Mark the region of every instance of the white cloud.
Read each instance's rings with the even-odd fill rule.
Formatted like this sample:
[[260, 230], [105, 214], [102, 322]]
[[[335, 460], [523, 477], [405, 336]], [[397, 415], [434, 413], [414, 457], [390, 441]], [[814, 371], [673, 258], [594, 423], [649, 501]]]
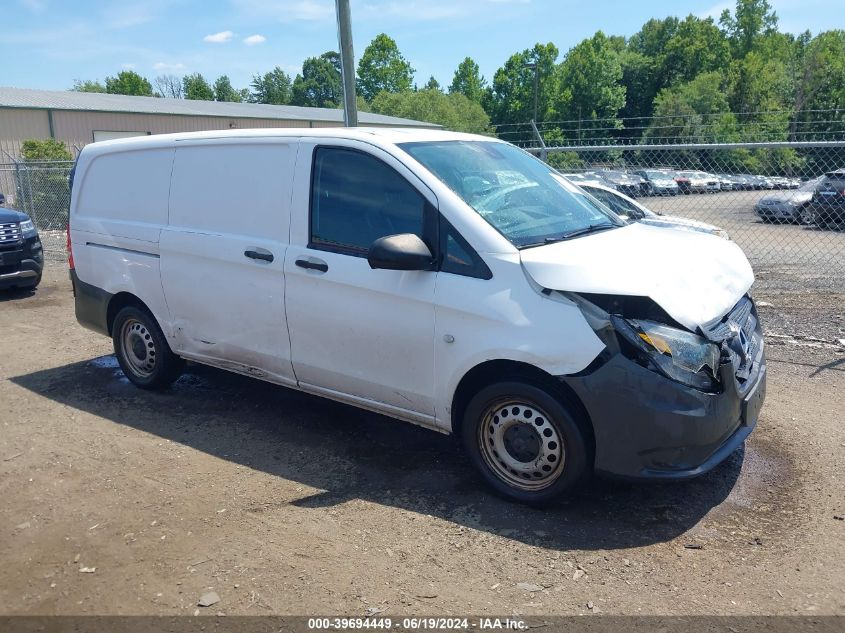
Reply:
[[516, 10], [517, 5], [528, 5], [532, 0], [370, 0], [354, 12], [364, 20], [389, 18], [411, 22], [428, 21], [432, 22], [452, 20], [474, 16], [487, 12], [494, 11], [499, 15], [510, 7], [510, 11]]
[[176, 71], [180, 71], [185, 69], [185, 65], [181, 62], [173, 63], [162, 62], [158, 62], [153, 65], [153, 69], [159, 71], [166, 71], [171, 72]]
[[274, 19], [284, 23], [298, 21], [320, 21], [333, 20], [335, 16], [335, 10], [334, 1], [327, 0], [232, 0], [233, 5], [242, 13], [252, 17], [257, 17]]
[[231, 40], [233, 36], [233, 31], [227, 30], [216, 33], [207, 35], [202, 39], [206, 42], [215, 43], [223, 43], [227, 42]]
[[136, 64], [132, 63], [123, 63], [121, 67], [125, 70], [133, 70], [136, 68]]
[[411, 20], [438, 20], [466, 16], [472, 12], [472, 7], [453, 2], [429, 1], [424, 2], [406, 1], [390, 2], [375, 4], [369, 4], [364, 6], [365, 11], [374, 16], [388, 16]]
[[111, 29], [123, 29], [151, 22], [155, 17], [155, 13], [158, 7], [156, 3], [145, 2], [136, 4], [126, 3], [118, 5], [117, 4], [107, 7], [103, 12], [103, 19], [106, 26]]
[[262, 43], [266, 41], [266, 37], [262, 35], [258, 34], [254, 34], [244, 38], [243, 43], [248, 46], [254, 46]]
[[27, 9], [33, 12], [43, 12], [46, 8], [46, 2], [43, 0], [20, 0], [20, 4]]

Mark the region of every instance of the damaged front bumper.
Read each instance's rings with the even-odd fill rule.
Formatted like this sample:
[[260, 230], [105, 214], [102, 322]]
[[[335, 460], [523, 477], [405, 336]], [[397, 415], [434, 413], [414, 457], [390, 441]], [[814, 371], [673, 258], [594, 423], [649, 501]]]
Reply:
[[720, 366], [719, 375], [721, 387], [719, 393], [707, 393], [672, 380], [629, 359], [617, 350], [609, 349], [603, 362], [596, 368], [576, 375], [559, 377], [580, 397], [591, 419], [595, 437], [595, 472], [625, 478], [680, 479], [698, 476], [714, 468], [742, 445], [755, 426], [765, 397], [766, 383], [765, 351], [759, 324], [754, 321], [755, 345], [751, 356], [741, 361], [734, 355]]

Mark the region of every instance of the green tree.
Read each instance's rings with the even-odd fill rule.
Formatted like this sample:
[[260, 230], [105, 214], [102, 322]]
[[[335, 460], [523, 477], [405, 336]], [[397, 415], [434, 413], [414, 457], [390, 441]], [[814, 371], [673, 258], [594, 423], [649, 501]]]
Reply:
[[845, 115], [842, 108], [845, 101], [845, 30], [833, 30], [820, 33], [807, 44], [803, 56], [800, 75], [796, 81], [796, 88], [793, 103], [793, 119], [790, 126], [790, 133], [795, 139], [800, 123], [813, 123], [812, 126], [802, 126], [817, 132], [825, 132], [841, 128]]
[[677, 17], [668, 17], [664, 19], [650, 19], [628, 40], [628, 49], [653, 59], [660, 58], [669, 40], [673, 37], [677, 30], [680, 22]]
[[276, 66], [273, 70], [263, 75], [254, 75], [251, 84], [253, 90], [248, 101], [256, 103], [283, 105], [289, 104], [291, 99], [291, 80], [289, 75], [283, 71], [280, 67]]
[[432, 75], [427, 82], [424, 87], [425, 90], [436, 90], [442, 92], [442, 88], [436, 78]]
[[24, 140], [21, 145], [21, 156], [25, 162], [42, 161], [52, 160], [57, 161], [69, 161], [73, 159], [72, 155], [63, 142], [52, 138], [51, 139], [39, 140], [34, 139]]
[[668, 17], [664, 19], [650, 19], [628, 40], [626, 48], [620, 55], [623, 74], [621, 82], [626, 89], [626, 103], [621, 113], [622, 117], [649, 117], [652, 113], [654, 98], [659, 91], [668, 85], [669, 80], [667, 76], [664, 60], [667, 44], [677, 33], [680, 23], [678, 17]]
[[477, 102], [472, 101], [460, 93], [446, 94], [436, 89], [424, 89], [417, 91], [409, 90], [399, 93], [381, 91], [371, 102], [372, 112], [440, 124], [449, 130], [481, 134], [490, 133], [490, 119]]
[[98, 81], [94, 80], [85, 80], [75, 79], [71, 91], [81, 92], [100, 93], [106, 93], [106, 87]]
[[[628, 48], [618, 55], [622, 71], [621, 85], [626, 89], [626, 100], [620, 114], [623, 119], [627, 118], [650, 117], [652, 112], [653, 101], [658, 89], [657, 80], [658, 68], [655, 59]], [[637, 128], [636, 121], [631, 123]]]
[[183, 83], [184, 99], [193, 100], [214, 101], [215, 97], [214, 89], [199, 72], [183, 77]]
[[756, 42], [763, 34], [777, 31], [778, 19], [776, 14], [767, 0], [737, 0], [734, 15], [726, 8], [721, 15], [720, 23], [731, 40], [736, 57], [743, 57], [752, 50]]
[[730, 45], [721, 30], [717, 27], [711, 18], [703, 19], [690, 15], [678, 24], [677, 29], [666, 43], [660, 60], [662, 67], [661, 75], [665, 85], [689, 81], [702, 73], [727, 69], [731, 60]]
[[736, 140], [736, 118], [730, 111], [725, 88], [725, 80], [719, 72], [711, 72], [702, 74], [689, 82], [661, 90], [654, 101], [654, 118], [644, 135], [646, 140], [657, 142], [669, 139], [690, 143], [713, 142], [725, 142]]
[[755, 50], [750, 52], [743, 58], [732, 62], [730, 75], [732, 83], [729, 93], [729, 98], [732, 111], [736, 112], [739, 119], [744, 125], [745, 139], [762, 141], [777, 140], [786, 140], [789, 118], [789, 106], [794, 85], [787, 63], [780, 59], [762, 54]]
[[534, 47], [512, 55], [501, 68], [496, 71], [492, 84], [483, 94], [482, 103], [494, 124], [525, 123], [533, 119], [534, 87], [535, 70], [527, 64], [536, 64], [538, 75], [538, 121], [548, 120], [557, 91], [555, 63], [559, 53], [557, 48], [553, 43], [543, 44], [537, 43]]
[[412, 88], [414, 70], [406, 59], [401, 54], [395, 41], [385, 34], [381, 33], [375, 37], [365, 50], [359, 61], [357, 72], [358, 78], [358, 90], [365, 99], [371, 101], [380, 91], [399, 92]]
[[303, 64], [302, 73], [297, 75], [293, 82], [291, 104], [300, 106], [323, 107], [334, 108], [341, 104], [343, 99], [343, 90], [341, 74], [339, 66], [339, 55], [334, 52], [327, 52], [320, 56], [306, 59]]
[[130, 70], [120, 72], [116, 77], [107, 77], [105, 81], [106, 92], [112, 94], [116, 94], [140, 96], [153, 96], [153, 91], [151, 83], [145, 78], [135, 72]]
[[454, 74], [452, 82], [449, 87], [449, 93], [461, 93], [471, 100], [480, 103], [482, 98], [486, 83], [485, 79], [481, 76], [479, 66], [472, 58], [466, 57], [458, 66]]
[[214, 100], [224, 102], [241, 102], [243, 99], [241, 91], [235, 90], [232, 86], [230, 80], [227, 75], [221, 75], [215, 82], [213, 88]]
[[[16, 199], [23, 211], [30, 215], [40, 229], [63, 228], [67, 222], [70, 197], [68, 178], [72, 156], [63, 142], [53, 139], [38, 140], [30, 139], [21, 143], [21, 157], [25, 163], [30, 163], [28, 168], [19, 170], [16, 177]], [[44, 165], [41, 161], [67, 161], [64, 166], [52, 164]]]
[[[569, 51], [560, 66], [558, 72], [559, 89], [555, 109], [557, 117], [564, 120], [581, 120], [585, 119], [602, 120], [595, 127], [601, 128], [612, 127], [621, 127], [621, 122], [617, 117], [619, 112], [625, 104], [626, 87], [621, 84], [622, 68], [618, 53], [614, 49], [607, 37], [600, 30], [591, 38], [584, 40]], [[571, 136], [577, 134], [577, 130], [571, 129]]]

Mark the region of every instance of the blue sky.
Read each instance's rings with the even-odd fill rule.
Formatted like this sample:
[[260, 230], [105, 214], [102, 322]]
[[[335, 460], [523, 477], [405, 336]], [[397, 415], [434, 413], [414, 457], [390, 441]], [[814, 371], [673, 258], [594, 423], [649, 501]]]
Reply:
[[[236, 88], [246, 87], [252, 75], [279, 66], [294, 76], [305, 58], [338, 48], [333, 0], [0, 0], [4, 25], [0, 31], [0, 85], [52, 89], [70, 88], [74, 79], [100, 79], [129, 67], [151, 79], [157, 75], [200, 72], [210, 80], [227, 73]], [[467, 55], [476, 59], [488, 80], [512, 53], [532, 46], [536, 42], [554, 42], [563, 52], [600, 28], [609, 34], [632, 35], [648, 18], [690, 14], [717, 16], [734, 2], [714, 0], [671, 2], [663, 0], [592, 1], [546, 0], [352, 0], [353, 35], [356, 58], [379, 31], [391, 35], [417, 71], [415, 79], [421, 86], [432, 74], [446, 87], [457, 64]], [[782, 30], [793, 32], [845, 28], [845, 12], [834, 9], [841, 0], [769, 0], [779, 15]]]

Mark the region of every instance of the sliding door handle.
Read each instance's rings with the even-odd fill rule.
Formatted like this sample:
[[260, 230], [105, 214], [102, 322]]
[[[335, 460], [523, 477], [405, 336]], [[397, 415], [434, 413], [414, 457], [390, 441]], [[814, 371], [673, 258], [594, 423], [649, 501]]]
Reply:
[[271, 252], [262, 250], [248, 250], [244, 251], [244, 256], [253, 259], [265, 261], [270, 262], [274, 262], [274, 256]]

